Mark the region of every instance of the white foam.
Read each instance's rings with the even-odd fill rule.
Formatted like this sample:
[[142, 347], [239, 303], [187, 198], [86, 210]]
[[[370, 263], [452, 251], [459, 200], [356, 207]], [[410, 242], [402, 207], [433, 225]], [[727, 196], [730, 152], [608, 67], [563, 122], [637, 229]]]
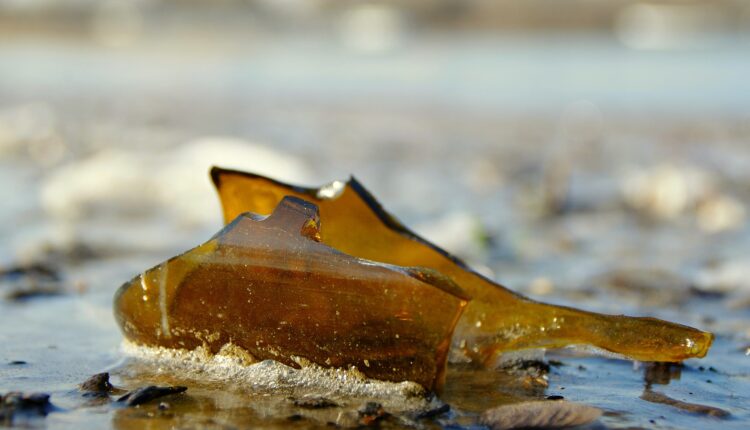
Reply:
[[124, 341], [122, 347], [126, 354], [163, 372], [179, 373], [180, 378], [210, 383], [222, 383], [240, 390], [248, 390], [256, 392], [283, 392], [297, 394], [312, 394], [335, 397], [356, 397], [382, 399], [389, 403], [398, 404], [401, 408], [418, 409], [425, 406], [425, 391], [419, 384], [410, 381], [398, 382], [391, 382], [369, 379], [355, 368], [349, 369], [324, 368], [301, 359], [296, 360], [301, 367], [297, 369], [272, 360], [267, 360], [251, 363], [249, 354], [237, 354], [238, 347], [224, 348], [227, 353], [211, 354], [201, 347], [193, 351], [158, 347], [147, 347]]

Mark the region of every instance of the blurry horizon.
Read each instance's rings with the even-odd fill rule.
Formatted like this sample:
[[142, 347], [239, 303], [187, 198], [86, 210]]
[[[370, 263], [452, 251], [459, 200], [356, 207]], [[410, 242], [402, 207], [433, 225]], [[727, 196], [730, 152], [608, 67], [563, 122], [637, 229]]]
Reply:
[[359, 2], [319, 1], [102, 1], [0, 0], [0, 96], [3, 101], [48, 97], [106, 101], [105, 106], [118, 106], [138, 96], [189, 104], [190, 97], [212, 102], [307, 106], [354, 106], [417, 109], [472, 110], [479, 114], [507, 114], [526, 110], [555, 116], [571, 103], [584, 101], [621, 113], [649, 116], [653, 113], [698, 113], [743, 117], [750, 114], [750, 97], [746, 96], [750, 71], [750, 1], [529, 1], [432, 1], [404, 4], [392, 1]]

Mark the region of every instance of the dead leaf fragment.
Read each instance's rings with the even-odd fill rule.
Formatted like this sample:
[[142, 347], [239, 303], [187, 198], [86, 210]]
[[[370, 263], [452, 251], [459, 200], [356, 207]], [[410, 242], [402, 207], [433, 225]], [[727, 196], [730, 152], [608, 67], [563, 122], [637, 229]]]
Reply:
[[562, 428], [587, 424], [597, 419], [602, 415], [603, 411], [594, 407], [561, 400], [562, 401], [533, 401], [501, 406], [487, 410], [481, 415], [481, 424], [485, 425], [494, 430], [500, 430], [524, 428]]

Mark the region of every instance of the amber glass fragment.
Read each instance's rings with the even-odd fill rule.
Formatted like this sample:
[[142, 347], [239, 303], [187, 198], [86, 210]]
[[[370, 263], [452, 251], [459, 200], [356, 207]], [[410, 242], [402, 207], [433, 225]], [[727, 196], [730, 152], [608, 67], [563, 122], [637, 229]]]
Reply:
[[576, 344], [590, 345], [635, 359], [646, 361], [680, 361], [693, 357], [704, 357], [712, 342], [712, 334], [689, 327], [652, 318], [606, 315], [536, 302], [511, 291], [473, 271], [463, 262], [409, 230], [388, 213], [362, 185], [353, 178], [346, 183], [337, 183], [317, 189], [289, 185], [250, 173], [214, 168], [211, 173], [222, 203], [225, 219], [229, 221], [242, 212], [270, 213], [278, 202], [287, 195], [305, 199], [319, 206], [323, 226], [321, 232], [322, 242], [343, 252], [363, 258], [397, 265], [430, 267], [452, 278], [472, 298], [457, 327], [454, 344], [475, 360], [490, 363], [497, 353], [512, 350], [543, 347], [553, 348]]
[[293, 357], [301, 357], [322, 366], [347, 368], [354, 366], [371, 378], [395, 381], [412, 380], [430, 390], [440, 388], [453, 330], [468, 299], [451, 280], [428, 269], [398, 267], [363, 260], [341, 253], [320, 242], [317, 208], [305, 200], [289, 197], [280, 201], [275, 211], [265, 219], [251, 214], [242, 214], [206, 243], [147, 271], [121, 287], [115, 298], [115, 317], [128, 340], [144, 345], [191, 349], [204, 345], [216, 354], [228, 342], [242, 347], [258, 359], [273, 359], [292, 366], [298, 366]]

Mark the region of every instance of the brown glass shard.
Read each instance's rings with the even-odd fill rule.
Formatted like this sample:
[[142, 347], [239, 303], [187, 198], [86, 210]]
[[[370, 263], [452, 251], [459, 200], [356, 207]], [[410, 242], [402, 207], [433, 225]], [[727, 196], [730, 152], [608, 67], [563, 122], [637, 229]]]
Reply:
[[314, 203], [319, 207], [323, 226], [320, 233], [322, 242], [334, 248], [359, 257], [396, 265], [429, 267], [452, 278], [472, 299], [458, 324], [453, 343], [475, 360], [490, 363], [497, 353], [511, 350], [545, 347], [551, 348], [577, 344], [590, 345], [635, 359], [646, 361], [680, 361], [693, 357], [704, 357], [712, 343], [713, 335], [693, 328], [652, 318], [606, 315], [536, 302], [519, 295], [471, 270], [463, 262], [409, 230], [387, 212], [363, 186], [353, 178], [346, 183], [339, 182], [316, 189], [289, 185], [250, 173], [214, 168], [211, 173], [222, 203], [225, 219], [229, 221], [242, 212], [269, 213], [286, 196], [295, 196]]
[[468, 297], [449, 279], [428, 269], [398, 267], [364, 260], [344, 254], [320, 242], [318, 212], [314, 205], [298, 198], [288, 197], [279, 201], [276, 210], [266, 218], [243, 213], [206, 243], [145, 272], [120, 288], [115, 299], [115, 317], [128, 340], [145, 345], [192, 349], [203, 345], [215, 353], [228, 343], [241, 347], [258, 359], [273, 359], [298, 368], [297, 356], [324, 367], [357, 368], [368, 377], [393, 381], [415, 381], [429, 390], [438, 389], [442, 381], [452, 333]]

